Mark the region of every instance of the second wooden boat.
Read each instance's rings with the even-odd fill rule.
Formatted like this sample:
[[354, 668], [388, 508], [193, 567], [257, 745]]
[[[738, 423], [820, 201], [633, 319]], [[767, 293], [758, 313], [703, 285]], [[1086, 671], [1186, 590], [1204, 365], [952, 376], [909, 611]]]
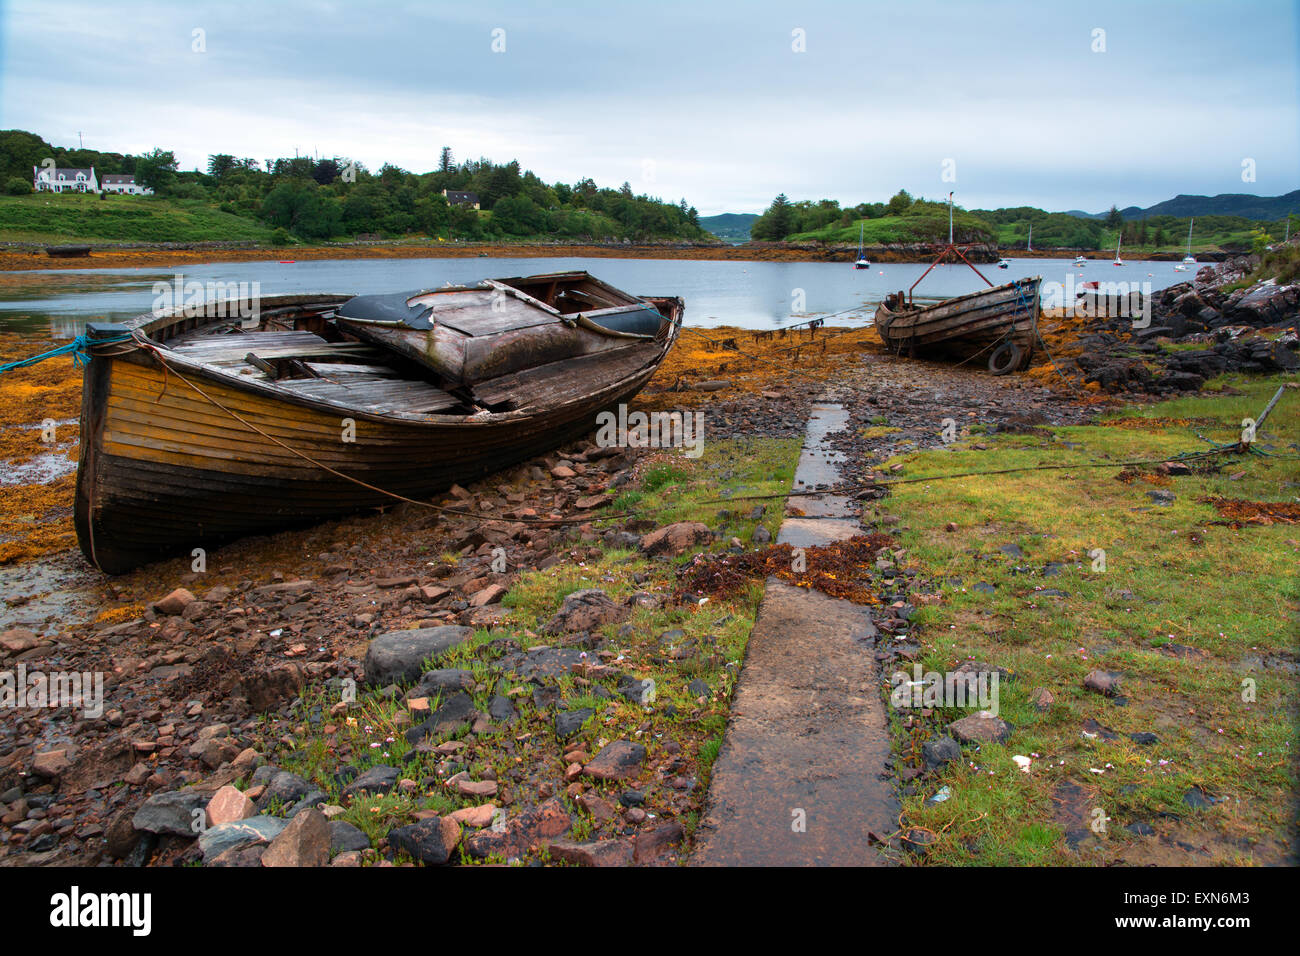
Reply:
[[[600, 309], [571, 307], [591, 279], [581, 272], [439, 290], [437, 327], [445, 322], [456, 334], [436, 340], [465, 346], [430, 358], [415, 345], [431, 341], [430, 330], [405, 326], [392, 315], [376, 321], [375, 303], [335, 294], [277, 296], [156, 311], [127, 324], [89, 326], [74, 521], [82, 551], [97, 568], [117, 574], [162, 557], [393, 503], [400, 498], [419, 499], [536, 456], [596, 429], [598, 414], [631, 399], [649, 380], [678, 336], [685, 308], [679, 297], [618, 295], [620, 309], [601, 322]], [[492, 295], [504, 289], [517, 308], [493, 312]], [[479, 337], [496, 341], [507, 361], [472, 343]], [[459, 373], [438, 363], [456, 353], [466, 358]], [[420, 291], [399, 298], [422, 311]], [[574, 331], [566, 352], [555, 343]]]
[[[884, 344], [893, 352], [914, 357], [956, 358], [962, 363], [986, 357], [988, 370], [1000, 375], [1026, 368], [1032, 357], [1040, 308], [1039, 294], [1042, 278], [1037, 276], [994, 286], [970, 263], [956, 246], [949, 244], [909, 291], [890, 294], [877, 308], [873, 322]], [[910, 293], [929, 272], [951, 252], [972, 268], [990, 288], [926, 305], [916, 305]]]

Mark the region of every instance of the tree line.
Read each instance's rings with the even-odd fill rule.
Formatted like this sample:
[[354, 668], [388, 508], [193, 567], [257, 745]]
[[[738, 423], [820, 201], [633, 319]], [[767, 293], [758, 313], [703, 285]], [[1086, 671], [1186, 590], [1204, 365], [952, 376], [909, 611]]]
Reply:
[[[868, 244], [947, 241], [948, 229], [948, 202], [914, 197], [902, 189], [887, 201], [841, 207], [837, 200], [793, 201], [781, 193], [753, 223], [750, 235], [754, 240], [854, 243], [861, 233]], [[1105, 217], [1097, 219], [1027, 207], [969, 210], [954, 206], [954, 238], [959, 242], [994, 242], [1007, 249], [1026, 248], [1031, 226], [1034, 249], [1111, 250], [1121, 234], [1125, 247], [1177, 247], [1185, 243], [1190, 219], [1158, 214], [1127, 222], [1114, 205]], [[1284, 221], [1262, 223], [1239, 216], [1207, 215], [1195, 217], [1194, 246], [1215, 245], [1227, 250], [1244, 250], [1284, 236]]]
[[[451, 149], [443, 146], [433, 171], [417, 174], [387, 163], [375, 172], [346, 157], [287, 157], [262, 159], [217, 152], [209, 156], [205, 170], [181, 171], [172, 151], [156, 149], [139, 156], [55, 147], [34, 134], [13, 130], [0, 132], [0, 178], [9, 193], [31, 192], [32, 168], [51, 156], [59, 166], [95, 167], [98, 173], [131, 173], [139, 184], [153, 188], [158, 197], [209, 203], [227, 213], [263, 220], [290, 236], [313, 240], [362, 236], [394, 237], [415, 234], [474, 240], [534, 237], [592, 240], [706, 239], [696, 209], [684, 199], [674, 203], [634, 192], [627, 181], [618, 189], [598, 187], [590, 177], [573, 184], [546, 183], [515, 161], [499, 164], [485, 158], [456, 162]], [[482, 212], [446, 201], [443, 190], [476, 193]]]

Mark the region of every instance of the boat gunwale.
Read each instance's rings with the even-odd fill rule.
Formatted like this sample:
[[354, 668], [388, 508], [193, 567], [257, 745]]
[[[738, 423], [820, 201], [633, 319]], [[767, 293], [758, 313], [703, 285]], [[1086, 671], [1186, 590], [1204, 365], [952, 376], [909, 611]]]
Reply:
[[[508, 427], [537, 418], [544, 418], [607, 393], [616, 393], [651, 367], [651, 375], [675, 342], [682, 326], [684, 304], [680, 297], [655, 297], [676, 303], [675, 316], [663, 318], [669, 328], [663, 343], [647, 337], [646, 344], [654, 342], [658, 347], [646, 364], [598, 389], [583, 393], [559, 404], [542, 406], [534, 405], [502, 412], [482, 412], [470, 415], [454, 415], [434, 413], [376, 412], [281, 389], [272, 384], [242, 377], [172, 349], [163, 341], [156, 341], [151, 334], [189, 319], [207, 318], [215, 322], [228, 319], [231, 313], [207, 315], [206, 310], [217, 305], [239, 304], [248, 300], [238, 298], [207, 302], [200, 306], [179, 306], [143, 314], [121, 324], [145, 336], [153, 347], [166, 351], [165, 363], [156, 355], [144, 358], [151, 351], [143, 347], [121, 354], [96, 356], [96, 360], [127, 361], [136, 364], [158, 362], [215, 383], [293, 405], [331, 414], [341, 411], [366, 421], [413, 426], [443, 427], [450, 426]], [[327, 293], [292, 293], [261, 298], [259, 306], [272, 308], [346, 301], [350, 296]]]

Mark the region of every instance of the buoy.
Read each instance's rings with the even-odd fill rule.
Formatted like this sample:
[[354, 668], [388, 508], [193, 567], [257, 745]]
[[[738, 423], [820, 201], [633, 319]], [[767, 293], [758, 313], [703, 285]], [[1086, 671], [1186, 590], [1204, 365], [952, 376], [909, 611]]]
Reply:
[[279, 264], [295, 264], [296, 260], [279, 260]]

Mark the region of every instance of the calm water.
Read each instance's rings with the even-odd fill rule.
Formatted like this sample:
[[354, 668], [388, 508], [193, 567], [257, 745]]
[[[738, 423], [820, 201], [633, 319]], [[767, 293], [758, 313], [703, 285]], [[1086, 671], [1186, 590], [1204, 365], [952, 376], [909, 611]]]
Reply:
[[[0, 302], [0, 330], [48, 333], [59, 339], [77, 334], [86, 322], [131, 318], [153, 308], [155, 282], [172, 283], [178, 270], [186, 282], [258, 282], [262, 295], [298, 292], [376, 293], [434, 287], [445, 284], [584, 268], [614, 286], [636, 294], [674, 294], [686, 299], [686, 324], [700, 327], [733, 326], [767, 330], [817, 317], [829, 317], [829, 325], [868, 325], [875, 306], [888, 293], [908, 288], [926, 269], [928, 264], [882, 264], [860, 271], [845, 263], [794, 263], [586, 258], [472, 258], [446, 259], [308, 261], [288, 264], [275, 261], [190, 265], [177, 269], [144, 268], [23, 271], [8, 274]], [[1150, 282], [1152, 291], [1191, 278], [1192, 272], [1174, 272], [1174, 262], [1131, 261], [1120, 269], [1101, 259], [1076, 270], [1070, 260], [1016, 259], [1006, 271], [991, 265], [979, 267], [994, 285], [1035, 274], [1062, 284], [1072, 272], [1076, 283], [1090, 280]], [[984, 284], [966, 265], [937, 266], [917, 289], [917, 296], [938, 299], [979, 290]]]

